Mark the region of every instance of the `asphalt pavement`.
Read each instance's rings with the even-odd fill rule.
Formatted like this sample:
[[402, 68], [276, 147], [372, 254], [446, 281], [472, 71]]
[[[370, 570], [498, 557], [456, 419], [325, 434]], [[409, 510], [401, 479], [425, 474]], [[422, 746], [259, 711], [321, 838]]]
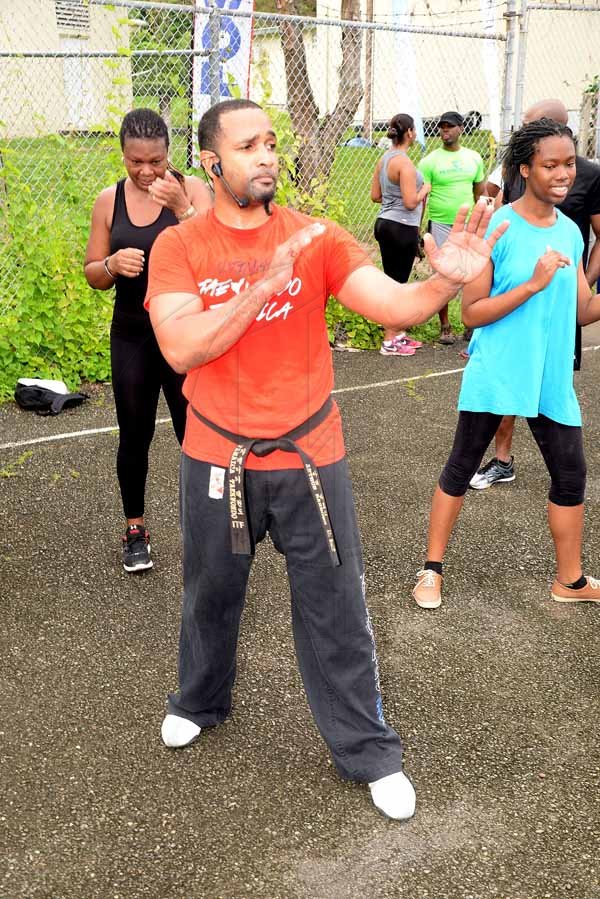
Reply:
[[[95, 388], [86, 406], [44, 419], [9, 406], [0, 407], [0, 487], [3, 522], [0, 544], [2, 714], [0, 722], [0, 895], [9, 899], [513, 899], [600, 897], [599, 607], [558, 605], [548, 598], [555, 563], [544, 510], [549, 479], [524, 421], [517, 424], [515, 443], [516, 482], [469, 494], [446, 560], [444, 604], [436, 613], [419, 610], [410, 598], [415, 572], [423, 561], [430, 496], [452, 442], [462, 362], [456, 348], [426, 347], [411, 358], [394, 359], [373, 353], [335, 353], [337, 399], [342, 411], [366, 560], [367, 597], [376, 636], [386, 717], [404, 738], [406, 768], [417, 789], [417, 816], [403, 825], [379, 816], [365, 786], [340, 782], [310, 715], [294, 659], [285, 565], [268, 541], [258, 548], [243, 619], [233, 714], [224, 726], [204, 732], [193, 747], [176, 752], [165, 749], [158, 738], [166, 692], [176, 687], [176, 656], [181, 585], [177, 503], [178, 447], [169, 424], [159, 423], [151, 454], [147, 512], [156, 568], [141, 576], [127, 576], [120, 567], [120, 507], [114, 464], [117, 437], [110, 387]], [[585, 571], [600, 577], [600, 349], [589, 348], [576, 381], [584, 416], [588, 474]]]

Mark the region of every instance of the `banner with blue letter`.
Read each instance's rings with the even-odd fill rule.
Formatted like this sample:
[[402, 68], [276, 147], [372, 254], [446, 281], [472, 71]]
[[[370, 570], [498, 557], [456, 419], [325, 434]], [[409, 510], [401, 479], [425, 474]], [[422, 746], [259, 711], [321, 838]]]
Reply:
[[[251, 54], [254, 0], [197, 0], [194, 21], [193, 108], [194, 133], [203, 113], [213, 104], [228, 99], [248, 97]], [[241, 12], [249, 15], [231, 16], [227, 12]]]

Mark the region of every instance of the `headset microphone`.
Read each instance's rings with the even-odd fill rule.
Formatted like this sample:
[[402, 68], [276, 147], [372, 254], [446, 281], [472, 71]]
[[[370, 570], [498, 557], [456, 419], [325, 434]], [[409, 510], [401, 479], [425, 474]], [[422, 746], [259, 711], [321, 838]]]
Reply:
[[212, 171], [216, 177], [220, 178], [227, 191], [239, 207], [241, 209], [247, 208], [250, 204], [250, 200], [247, 198], [240, 198], [232, 189], [224, 176], [220, 162], [217, 162], [212, 165]]

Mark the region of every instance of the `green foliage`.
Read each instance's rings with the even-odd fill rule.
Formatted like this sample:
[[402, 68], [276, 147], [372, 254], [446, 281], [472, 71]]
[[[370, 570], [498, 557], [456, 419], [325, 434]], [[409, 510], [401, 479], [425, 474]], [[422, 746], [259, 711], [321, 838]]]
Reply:
[[[4, 195], [0, 210], [0, 268], [5, 274], [4, 283], [10, 285], [10, 295], [0, 296], [0, 401], [12, 397], [17, 379], [23, 376], [63, 379], [72, 390], [83, 380], [107, 380], [111, 374], [107, 336], [112, 302], [111, 294], [91, 291], [83, 274], [83, 255], [89, 229], [89, 209], [82, 205], [76, 153], [62, 152], [69, 140], [59, 136], [45, 140], [45, 147], [51, 154], [61, 157], [62, 165], [53, 190], [44, 190], [41, 183], [36, 187], [27, 171], [21, 168], [17, 153], [9, 148], [2, 149]], [[105, 159], [108, 170], [117, 168], [118, 154], [107, 153]]]
[[18, 476], [18, 471], [33, 455], [33, 451], [26, 451], [12, 462], [6, 464], [4, 467], [0, 468], [0, 478], [4, 479]]
[[255, 0], [255, 9], [257, 12], [270, 13], [280, 13], [285, 11], [291, 13], [307, 17], [315, 17], [317, 13], [317, 7], [316, 0], [296, 0], [295, 9], [283, 10], [279, 8], [277, 0]]
[[141, 8], [135, 11], [135, 19], [142, 24], [130, 30], [130, 48], [133, 53], [132, 60], [132, 74], [133, 82], [143, 82], [146, 92], [156, 95], [161, 109], [168, 105], [172, 97], [186, 97], [186, 87], [191, 81], [192, 57], [187, 55], [177, 56], [140, 56], [134, 51], [147, 50], [167, 51], [172, 50], [189, 50], [191, 44], [193, 19], [189, 13], [172, 11], [164, 12], [156, 8]]
[[326, 309], [326, 319], [330, 343], [337, 341], [357, 349], [377, 349], [381, 345], [382, 329], [379, 325], [366, 319], [342, 306], [337, 299], [330, 297]]
[[[436, 315], [427, 322], [412, 328], [410, 332], [413, 337], [424, 342], [434, 342], [440, 335], [440, 330], [439, 317]], [[461, 334], [464, 330], [464, 326], [462, 322], [460, 302], [457, 298], [449, 303], [449, 317], [452, 329], [457, 334]]]

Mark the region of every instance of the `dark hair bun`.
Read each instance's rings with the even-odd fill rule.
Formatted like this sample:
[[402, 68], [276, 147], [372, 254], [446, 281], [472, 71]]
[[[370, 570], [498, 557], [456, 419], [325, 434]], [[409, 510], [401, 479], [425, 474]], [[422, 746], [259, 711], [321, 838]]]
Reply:
[[391, 139], [398, 137], [398, 130], [394, 127], [390, 127], [387, 133], [387, 137]]

